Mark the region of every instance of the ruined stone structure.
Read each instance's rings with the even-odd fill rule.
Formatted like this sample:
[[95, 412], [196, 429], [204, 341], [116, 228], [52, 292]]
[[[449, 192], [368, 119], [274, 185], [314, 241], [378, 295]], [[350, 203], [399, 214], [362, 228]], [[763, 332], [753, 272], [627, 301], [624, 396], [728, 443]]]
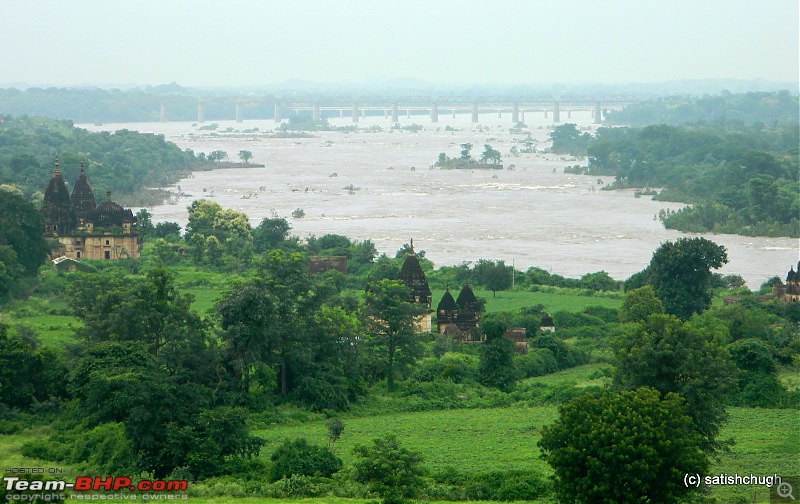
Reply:
[[341, 273], [345, 275], [347, 274], [347, 258], [344, 256], [329, 256], [323, 257], [315, 256], [309, 258], [309, 262], [308, 271], [309, 275], [319, 274], [331, 270], [339, 271]]
[[57, 158], [54, 172], [45, 191], [42, 212], [45, 222], [44, 236], [57, 239], [61, 245], [61, 250], [54, 255], [78, 260], [83, 259], [96, 259], [115, 260], [125, 258], [138, 258], [141, 250], [142, 241], [136, 225], [136, 219], [132, 212], [111, 201], [110, 190], [106, 195], [106, 201], [96, 206], [94, 195], [85, 173], [83, 163], [81, 163], [81, 170], [70, 197], [66, 184], [61, 175]]
[[[410, 249], [397, 278], [411, 290], [411, 297], [410, 301], [421, 305], [429, 311], [432, 301], [432, 295], [426, 277], [413, 248], [413, 240], [411, 240]], [[417, 319], [417, 328], [419, 332], [431, 332], [431, 317], [430, 313], [426, 313]]]
[[783, 302], [800, 302], [800, 262], [798, 262], [796, 271], [794, 267], [791, 267], [786, 278], [785, 284], [773, 286], [773, 295]]

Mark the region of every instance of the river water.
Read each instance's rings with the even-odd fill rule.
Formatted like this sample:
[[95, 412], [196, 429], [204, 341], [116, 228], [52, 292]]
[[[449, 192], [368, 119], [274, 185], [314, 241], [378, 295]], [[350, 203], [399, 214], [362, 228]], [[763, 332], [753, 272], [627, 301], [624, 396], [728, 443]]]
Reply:
[[[510, 114], [481, 114], [479, 124], [473, 125], [469, 114], [451, 115], [440, 109], [439, 122], [433, 124], [427, 116], [400, 117], [401, 126], [417, 123], [425, 128], [418, 132], [390, 130], [391, 122], [382, 116], [361, 118], [358, 127], [384, 130], [358, 133], [316, 132], [314, 138], [269, 138], [264, 134], [276, 126], [272, 120], [218, 121], [219, 132], [231, 128], [236, 131], [214, 136], [187, 122], [81, 125], [92, 131], [125, 129], [164, 134], [168, 140], [199, 153], [222, 149], [236, 162], [241, 149], [253, 152], [252, 162], [266, 164], [265, 168], [231, 169], [197, 172], [169, 189], [176, 194], [169, 203], [151, 208], [155, 221], [174, 221], [185, 227], [191, 200], [205, 198], [245, 213], [255, 227], [265, 216], [287, 217], [292, 226], [292, 233], [302, 238], [333, 233], [360, 240], [372, 239], [379, 251], [392, 255], [413, 238], [415, 246], [438, 266], [487, 259], [502, 259], [522, 270], [534, 265], [564, 276], [577, 278], [589, 272], [604, 271], [621, 280], [644, 268], [659, 244], [685, 236], [703, 236], [727, 248], [730, 262], [720, 272], [742, 275], [752, 290], [774, 275], [783, 276], [798, 259], [798, 239], [686, 234], [666, 229], [654, 218], [660, 209], [678, 209], [684, 205], [634, 197], [633, 191], [601, 191], [613, 178], [563, 174], [564, 166], [586, 163], [563, 156], [540, 153], [509, 155], [513, 146], [522, 150], [524, 134], [510, 132]], [[430, 168], [441, 151], [456, 158], [463, 143], [473, 143], [472, 156], [479, 157], [486, 143], [502, 153], [505, 170], [443, 170]], [[524, 116], [537, 149], [547, 148], [552, 119], [531, 110]], [[589, 111], [561, 112], [562, 122], [571, 122], [589, 131], [595, 128]], [[352, 125], [350, 117], [328, 119], [333, 126]], [[291, 218], [293, 210], [303, 209], [304, 218]]]

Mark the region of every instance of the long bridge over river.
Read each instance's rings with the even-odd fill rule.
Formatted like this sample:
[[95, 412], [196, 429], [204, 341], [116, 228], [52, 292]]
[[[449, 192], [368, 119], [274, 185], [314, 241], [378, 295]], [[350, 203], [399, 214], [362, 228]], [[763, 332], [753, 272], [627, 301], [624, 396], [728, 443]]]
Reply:
[[[310, 111], [314, 121], [320, 120], [324, 111], [336, 111], [340, 117], [350, 117], [355, 124], [362, 116], [381, 114], [394, 123], [399, 121], [401, 113], [407, 117], [422, 113], [429, 116], [432, 123], [438, 122], [440, 114], [470, 113], [472, 123], [478, 123], [479, 113], [496, 112], [500, 117], [504, 113], [510, 113], [511, 123], [523, 122], [525, 113], [544, 113], [545, 117], [551, 114], [553, 123], [560, 123], [563, 111], [570, 117], [573, 111], [587, 111], [591, 113], [595, 123], [600, 124], [605, 110], [616, 109], [638, 102], [636, 97], [624, 95], [586, 96], [506, 96], [496, 95], [476, 96], [456, 95], [434, 96], [413, 95], [405, 96], [321, 96], [317, 97], [292, 95], [284, 97], [228, 97], [204, 99], [197, 99], [197, 123], [205, 123], [205, 108], [211, 105], [233, 105], [236, 122], [245, 121], [245, 110], [251, 106], [274, 106], [273, 120], [280, 123], [284, 115]], [[160, 115], [161, 121], [167, 121], [169, 104], [162, 101]]]

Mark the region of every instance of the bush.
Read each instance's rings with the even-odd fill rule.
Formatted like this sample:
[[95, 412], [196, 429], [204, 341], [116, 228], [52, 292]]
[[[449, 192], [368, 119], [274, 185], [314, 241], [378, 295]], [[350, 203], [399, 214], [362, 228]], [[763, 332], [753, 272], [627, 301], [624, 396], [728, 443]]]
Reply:
[[531, 348], [527, 354], [515, 357], [515, 364], [522, 378], [527, 378], [546, 375], [555, 372], [558, 368], [558, 364], [554, 356], [552, 351], [546, 348]]
[[539, 475], [530, 472], [520, 471], [502, 471], [468, 476], [465, 486], [466, 497], [470, 500], [480, 500], [503, 501], [534, 500], [539, 499], [549, 494], [548, 486]]
[[273, 463], [269, 475], [272, 482], [297, 475], [304, 476], [329, 477], [342, 468], [342, 461], [328, 448], [309, 444], [304, 438], [293, 441], [286, 441], [272, 454], [271, 459]]

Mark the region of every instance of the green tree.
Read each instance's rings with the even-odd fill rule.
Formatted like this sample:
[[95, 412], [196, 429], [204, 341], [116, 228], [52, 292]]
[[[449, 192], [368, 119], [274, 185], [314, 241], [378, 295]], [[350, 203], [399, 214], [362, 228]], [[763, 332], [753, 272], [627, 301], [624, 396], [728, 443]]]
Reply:
[[473, 146], [471, 143], [460, 144], [460, 146], [462, 149], [460, 153], [460, 159], [465, 162], [469, 162], [473, 161], [470, 152]]
[[710, 306], [712, 296], [711, 285], [712, 276], [711, 269], [718, 269], [728, 262], [726, 248], [704, 238], [682, 238], [674, 242], [665, 242], [654, 253], [646, 272], [647, 281], [652, 287], [667, 313], [675, 315], [684, 320], [688, 319], [693, 313], [700, 313]]
[[254, 249], [257, 253], [276, 248], [289, 237], [289, 232], [291, 229], [291, 224], [284, 218], [276, 217], [274, 218], [264, 218], [252, 232]]
[[481, 156], [480, 161], [482, 164], [486, 164], [490, 162], [493, 164], [499, 164], [501, 161], [501, 156], [500, 152], [492, 148], [489, 144], [484, 144], [484, 150]]
[[370, 337], [370, 344], [382, 354], [381, 360], [383, 365], [389, 391], [394, 391], [396, 363], [407, 364], [415, 361], [420, 352], [420, 339], [415, 333], [415, 319], [425, 312], [419, 304], [409, 302], [410, 294], [409, 289], [399, 281], [385, 279], [371, 284], [365, 294], [364, 309], [364, 318], [367, 322], [367, 332]]
[[228, 153], [222, 150], [215, 150], [208, 154], [207, 158], [211, 161], [215, 161], [220, 162], [225, 159], [228, 158]]
[[650, 285], [648, 285], [626, 292], [623, 303], [619, 313], [619, 320], [622, 322], [644, 322], [650, 315], [663, 313], [663, 306]]
[[152, 215], [147, 209], [141, 208], [136, 214], [136, 225], [144, 240], [146, 240], [154, 236], [155, 230], [154, 226], [152, 222]]
[[582, 276], [580, 280], [581, 289], [582, 288], [598, 291], [605, 291], [618, 290], [620, 283], [615, 280], [605, 271], [599, 271], [601, 272], [589, 273]]
[[482, 259], [477, 262], [474, 268], [474, 272], [479, 282], [485, 287], [493, 292], [493, 297], [496, 297], [496, 291], [506, 290], [511, 287], [513, 279], [513, 268], [505, 265], [504, 260], [492, 261]]
[[26, 409], [38, 402], [43, 402], [49, 399], [65, 397], [65, 390], [63, 377], [67, 372], [67, 368], [59, 354], [45, 348], [39, 348], [17, 337], [8, 335], [7, 327], [0, 323], [0, 403], [12, 408]]
[[481, 345], [478, 369], [478, 381], [485, 386], [493, 387], [505, 392], [513, 390], [516, 379], [516, 371], [514, 362], [515, 350], [514, 342], [504, 336], [508, 326], [504, 323], [488, 320], [482, 324], [481, 329], [485, 336], [485, 342]]
[[[26, 201], [18, 194], [6, 191], [0, 191], [0, 243], [0, 247], [5, 246], [10, 247], [16, 255], [16, 261], [22, 268], [25, 275], [30, 276], [35, 275], [51, 249], [45, 240], [43, 235], [44, 223], [40, 212], [31, 204]], [[16, 270], [16, 265], [10, 263], [11, 255], [7, 253], [0, 260], [10, 261], [5, 266], [9, 271]]]
[[132, 280], [118, 275], [98, 274], [81, 275], [80, 280], [71, 283], [68, 289], [68, 304], [78, 318], [83, 322], [83, 327], [77, 331], [86, 342], [95, 343], [110, 341], [123, 342], [140, 342], [146, 344], [153, 355], [157, 355], [169, 348], [180, 347], [187, 342], [205, 334], [205, 324], [191, 308], [192, 294], [182, 294], [176, 289], [172, 275], [166, 270], [157, 268], [150, 271], [145, 278]]
[[600, 394], [584, 394], [559, 407], [559, 418], [554, 424], [544, 427], [538, 444], [543, 452], [542, 456], [554, 469], [556, 494], [559, 502], [573, 504], [615, 504], [638, 503], [668, 504], [684, 501], [697, 491], [684, 485], [684, 474], [705, 474], [709, 467], [709, 460], [698, 447], [699, 437], [692, 427], [692, 421], [686, 414], [686, 403], [679, 395], [671, 393], [662, 397], [658, 391], [646, 388], [615, 393], [606, 391]]
[[371, 446], [361, 445], [354, 446], [353, 453], [360, 458], [353, 463], [353, 475], [355, 480], [369, 485], [370, 490], [381, 496], [384, 504], [400, 504], [416, 496], [423, 486], [423, 479], [424, 471], [421, 465], [423, 460], [421, 455], [402, 447], [394, 434], [388, 434], [384, 437], [374, 439]]
[[617, 364], [613, 380], [615, 387], [630, 390], [645, 387], [656, 388], [664, 397], [670, 393], [677, 393], [686, 400], [695, 430], [701, 437], [701, 446], [705, 451], [712, 452], [722, 446], [716, 439], [727, 417], [725, 406], [727, 395], [732, 391], [735, 384], [735, 369], [725, 348], [702, 330], [696, 329], [671, 315], [653, 314], [630, 330], [620, 335], [611, 341]]
[[249, 164], [249, 161], [253, 156], [252, 152], [248, 150], [240, 150], [238, 154], [239, 158], [247, 164]]
[[552, 141], [551, 152], [560, 154], [581, 155], [586, 155], [587, 148], [590, 142], [591, 138], [588, 133], [581, 134], [575, 124], [569, 123], [557, 126], [549, 135]]

